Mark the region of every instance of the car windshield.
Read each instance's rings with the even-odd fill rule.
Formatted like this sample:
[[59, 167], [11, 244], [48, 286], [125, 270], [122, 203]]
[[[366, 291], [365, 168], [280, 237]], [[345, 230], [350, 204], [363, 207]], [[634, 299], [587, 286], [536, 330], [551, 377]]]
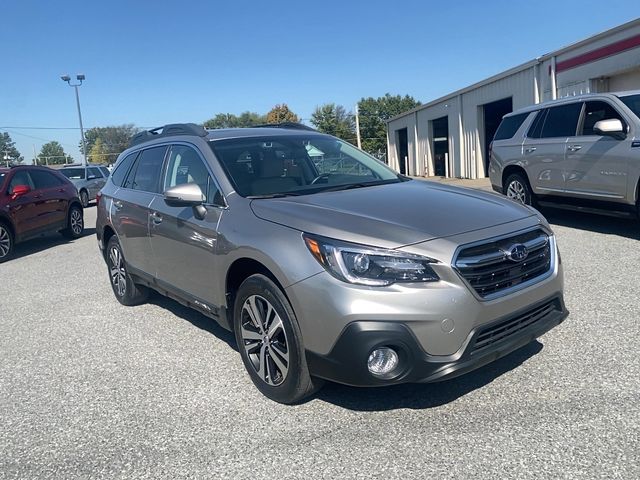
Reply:
[[81, 168], [64, 168], [60, 170], [59, 171], [68, 178], [73, 180], [74, 179], [84, 179], [85, 177], [85, 169]]
[[634, 94], [636, 95], [631, 95], [619, 97], [622, 102], [640, 119], [640, 94]]
[[385, 165], [347, 143], [331, 136], [315, 134], [309, 135], [292, 134], [293, 135], [240, 138], [211, 141], [210, 145], [217, 157], [221, 162], [237, 192], [244, 197], [266, 197], [309, 194], [329, 190], [338, 190], [371, 186], [381, 184], [399, 182], [405, 180]]

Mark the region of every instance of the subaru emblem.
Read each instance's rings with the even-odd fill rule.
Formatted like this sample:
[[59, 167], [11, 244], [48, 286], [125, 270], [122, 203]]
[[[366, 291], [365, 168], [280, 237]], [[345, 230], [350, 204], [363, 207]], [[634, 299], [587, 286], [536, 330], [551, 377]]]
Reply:
[[524, 261], [528, 255], [528, 250], [526, 246], [522, 244], [516, 244], [507, 248], [504, 252], [511, 261], [518, 262]]

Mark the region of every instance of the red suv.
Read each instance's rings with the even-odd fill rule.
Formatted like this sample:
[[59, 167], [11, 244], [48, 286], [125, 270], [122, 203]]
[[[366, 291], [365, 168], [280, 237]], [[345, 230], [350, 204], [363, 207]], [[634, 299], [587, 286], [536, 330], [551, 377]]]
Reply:
[[18, 166], [11, 168], [0, 168], [0, 263], [8, 260], [13, 252], [15, 244], [46, 233], [58, 231], [69, 238], [79, 238], [84, 230], [83, 211], [75, 186], [64, 176], [56, 171], [45, 167], [29, 166]]

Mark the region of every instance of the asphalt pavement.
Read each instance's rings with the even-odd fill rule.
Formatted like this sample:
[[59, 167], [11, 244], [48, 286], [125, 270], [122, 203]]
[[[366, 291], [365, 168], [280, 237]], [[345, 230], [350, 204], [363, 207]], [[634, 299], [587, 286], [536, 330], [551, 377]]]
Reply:
[[[547, 211], [558, 238], [565, 271], [568, 320], [536, 342], [476, 372], [443, 383], [376, 389], [360, 389], [330, 384], [308, 402], [288, 407], [269, 401], [255, 389], [245, 372], [232, 336], [201, 315], [156, 294], [147, 305], [127, 308], [114, 299], [92, 227], [80, 240], [66, 241], [58, 234], [20, 245], [16, 258], [0, 267], [0, 479], [81, 478], [172, 479], [176, 478], [291, 479], [340, 478], [525, 479], [640, 478], [640, 303], [640, 223], [590, 215]], [[95, 225], [95, 206], [85, 210], [88, 228]]]

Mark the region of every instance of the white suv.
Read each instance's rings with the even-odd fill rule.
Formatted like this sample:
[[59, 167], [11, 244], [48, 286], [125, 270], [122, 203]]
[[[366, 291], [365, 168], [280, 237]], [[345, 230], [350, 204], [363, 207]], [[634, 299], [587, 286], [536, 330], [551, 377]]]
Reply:
[[490, 178], [494, 190], [528, 205], [538, 204], [566, 208], [593, 211], [607, 211], [629, 216], [638, 214], [638, 189], [640, 174], [640, 91], [627, 92], [583, 95], [531, 106], [506, 115], [496, 133], [491, 148]]

